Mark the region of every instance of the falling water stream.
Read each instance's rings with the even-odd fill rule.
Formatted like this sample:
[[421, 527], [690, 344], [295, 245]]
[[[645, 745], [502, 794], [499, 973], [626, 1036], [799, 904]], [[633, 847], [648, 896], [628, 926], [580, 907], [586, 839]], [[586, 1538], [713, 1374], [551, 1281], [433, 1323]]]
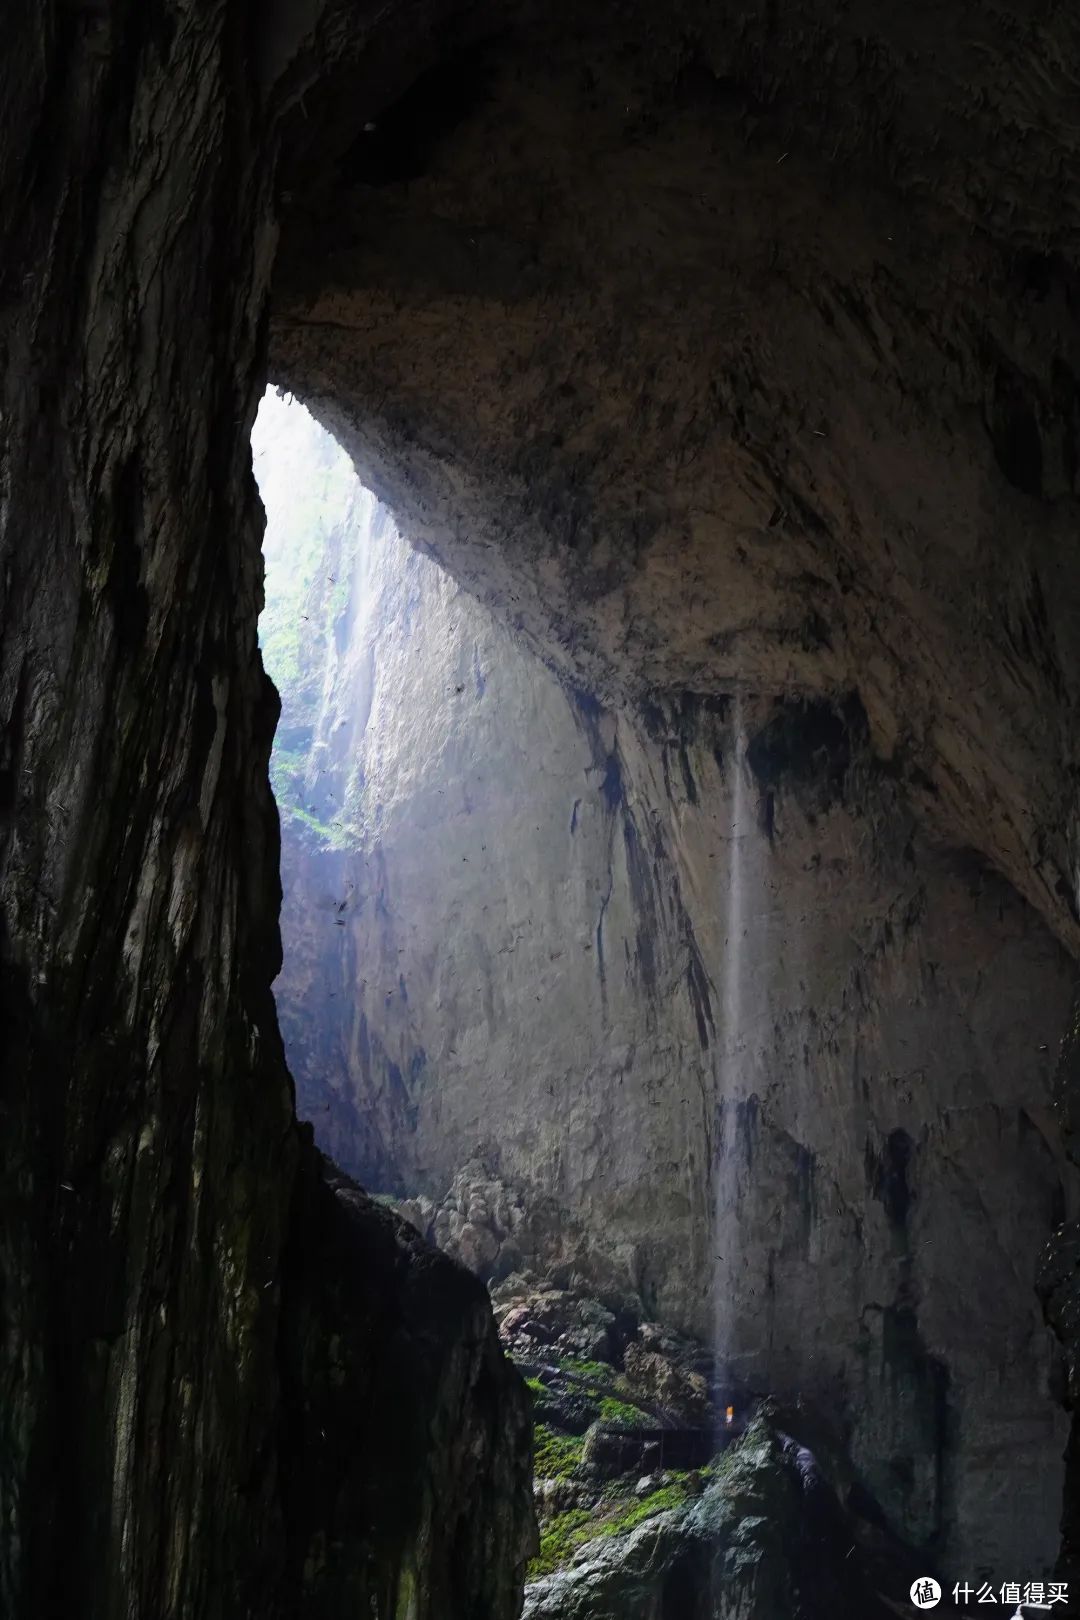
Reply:
[[[721, 899], [726, 922], [721, 969], [721, 1000], [722, 1018], [718, 1086], [718, 1116], [720, 1121], [714, 1170], [713, 1344], [719, 1388], [726, 1387], [734, 1345], [732, 1309], [737, 1251], [735, 1126], [744, 1039], [746, 903], [746, 781], [745, 738], [742, 695], [737, 690], [733, 702], [730, 772], [732, 791], [725, 892]], [[718, 1422], [722, 1433], [732, 1415], [725, 1399], [718, 1406]]]

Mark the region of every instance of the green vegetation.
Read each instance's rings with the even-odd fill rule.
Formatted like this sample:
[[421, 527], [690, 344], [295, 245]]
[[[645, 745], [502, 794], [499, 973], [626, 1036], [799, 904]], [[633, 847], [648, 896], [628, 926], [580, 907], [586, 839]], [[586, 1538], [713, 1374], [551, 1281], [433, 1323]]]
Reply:
[[568, 1478], [581, 1461], [584, 1444], [583, 1437], [558, 1433], [545, 1424], [536, 1424], [534, 1431], [534, 1478]]
[[[265, 669], [278, 689], [282, 703], [281, 730], [315, 733], [326, 698], [326, 678], [336, 661], [335, 625], [350, 614], [364, 525], [357, 521], [357, 484], [350, 459], [302, 407], [270, 393], [262, 404], [252, 439], [255, 469], [268, 516], [263, 547], [265, 566], [265, 600], [259, 623], [259, 641]], [[323, 843], [341, 847], [352, 841], [337, 814], [325, 822], [308, 808], [310, 760], [307, 752], [274, 745], [269, 776], [283, 824], [302, 826]], [[325, 784], [340, 794], [340, 785], [329, 778]]]
[[325, 823], [302, 806], [284, 802], [278, 796], [279, 813], [283, 821], [290, 819], [301, 823], [317, 834], [324, 843], [337, 845], [344, 842], [344, 836], [339, 826], [334, 823]]
[[564, 1358], [558, 1362], [559, 1370], [576, 1384], [580, 1381], [585, 1386], [580, 1392], [593, 1406], [595, 1414], [603, 1423], [622, 1428], [650, 1427], [656, 1420], [654, 1416], [627, 1396], [625, 1380], [612, 1366], [595, 1360]]
[[[527, 1578], [531, 1580], [553, 1572], [568, 1563], [579, 1548], [598, 1538], [628, 1534], [646, 1521], [664, 1512], [681, 1508], [695, 1498], [698, 1489], [691, 1490], [692, 1470], [669, 1471], [666, 1484], [643, 1499], [629, 1493], [625, 1480], [613, 1482], [604, 1487], [591, 1508], [577, 1507], [555, 1515], [541, 1527], [541, 1550], [529, 1566]], [[705, 1467], [695, 1472], [702, 1488], [733, 1471], [741, 1449], [736, 1445], [719, 1454]]]
[[609, 1365], [598, 1361], [567, 1358], [558, 1363], [560, 1369], [569, 1374], [603, 1385], [611, 1385], [616, 1379], [615, 1370]]
[[605, 1519], [596, 1526], [595, 1535], [615, 1535], [627, 1533], [646, 1520], [661, 1512], [682, 1506], [689, 1498], [685, 1475], [644, 1498], [625, 1501], [621, 1509], [615, 1516]]
[[681, 1475], [643, 1500], [624, 1495], [614, 1500], [601, 1500], [593, 1509], [575, 1508], [553, 1516], [541, 1529], [540, 1551], [528, 1567], [527, 1579], [531, 1580], [553, 1572], [569, 1562], [577, 1549], [600, 1537], [627, 1534], [645, 1521], [665, 1511], [683, 1506], [690, 1498], [685, 1475]]
[[347, 609], [355, 546], [353, 525], [349, 522], [356, 480], [349, 458], [319, 427], [303, 408], [271, 395], [263, 403], [253, 436], [256, 472], [268, 514], [263, 550], [266, 563], [265, 602], [258, 630], [265, 667], [284, 697], [301, 681], [307, 661], [317, 660], [335, 619]]
[[611, 1396], [603, 1395], [599, 1401], [599, 1417], [602, 1422], [621, 1428], [633, 1428], [652, 1427], [656, 1420], [639, 1407]]
[[565, 1506], [541, 1522], [541, 1549], [526, 1571], [529, 1581], [551, 1574], [570, 1563], [580, 1548], [599, 1538], [626, 1535], [657, 1515], [686, 1506], [711, 1482], [725, 1476], [735, 1461], [740, 1446], [727, 1447], [699, 1470], [663, 1470], [664, 1483], [650, 1494], [639, 1498], [635, 1490], [639, 1470], [630, 1469], [619, 1477], [605, 1481], [583, 1465], [587, 1436], [568, 1432], [564, 1425], [588, 1420], [614, 1431], [651, 1429], [657, 1422], [656, 1416], [632, 1399], [624, 1377], [613, 1366], [594, 1360], [565, 1357], [558, 1359], [558, 1374], [546, 1370], [543, 1380], [534, 1374], [525, 1380], [542, 1418], [534, 1427], [534, 1479], [538, 1482], [570, 1482], [567, 1488], [539, 1494], [540, 1508], [587, 1497], [588, 1505]]
[[340, 847], [348, 843], [347, 833], [337, 818], [326, 823], [308, 809], [303, 802], [306, 794], [307, 755], [275, 745], [270, 762], [270, 775], [271, 785], [283, 824], [289, 821], [303, 825], [317, 836], [323, 844]]
[[552, 1572], [568, 1562], [574, 1550], [592, 1538], [594, 1531], [594, 1520], [589, 1508], [575, 1508], [554, 1516], [542, 1527], [539, 1552], [527, 1568], [527, 1579], [533, 1579]]

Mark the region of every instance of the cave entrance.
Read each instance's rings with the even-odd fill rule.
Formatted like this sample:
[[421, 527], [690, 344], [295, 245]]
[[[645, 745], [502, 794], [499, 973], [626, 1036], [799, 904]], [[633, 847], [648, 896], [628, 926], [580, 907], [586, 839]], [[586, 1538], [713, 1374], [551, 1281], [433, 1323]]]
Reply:
[[[328, 1156], [489, 1285], [511, 1353], [542, 1390], [540, 1451], [551, 1478], [581, 1461], [582, 1417], [603, 1422], [589, 1464], [651, 1479], [741, 1427], [751, 1396], [793, 1390], [851, 1422], [853, 1462], [889, 1521], [916, 1546], [938, 1537], [952, 1514], [954, 1568], [1051, 1567], [1060, 1479], [1046, 1466], [1065, 1441], [1047, 1386], [1047, 1343], [1029, 1280], [1055, 1215], [1057, 1170], [1040, 1129], [1006, 1130], [1020, 1096], [1032, 1121], [1049, 1105], [1048, 1064], [1030, 1042], [1030, 1006], [1064, 1023], [1073, 969], [1013, 895], [921, 843], [890, 775], [875, 767], [859, 707], [753, 692], [661, 692], [608, 709], [559, 677], [427, 552], [405, 542], [337, 445], [299, 405], [269, 396], [254, 434], [256, 468], [268, 513], [263, 655], [284, 702], [270, 771], [281, 814], [284, 966], [274, 990], [299, 1106]], [[1010, 1254], [974, 1334], [953, 1311], [956, 1255], [979, 1255], [1005, 1231]], [[998, 1463], [982, 1446], [1009, 1408], [1009, 1471], [1025, 1483], [1023, 1520], [994, 1495]]]
[[[713, 1343], [728, 1338], [730, 1287], [713, 1316], [715, 1204], [737, 1197], [731, 1166], [717, 1170], [716, 1097], [734, 1089], [739, 1043], [716, 1035], [721, 1008], [730, 1032], [743, 1024], [742, 983], [727, 969], [733, 951], [766, 953], [765, 934], [739, 913], [755, 815], [740, 786], [746, 771], [742, 711], [723, 702], [655, 706], [644, 718], [609, 709], [558, 676], [428, 553], [402, 539], [388, 511], [361, 485], [349, 456], [300, 403], [269, 392], [252, 435], [255, 466], [267, 513], [262, 654], [283, 701], [270, 768], [281, 821], [283, 966], [274, 991], [299, 1108], [326, 1154], [372, 1193], [410, 1202], [419, 1228], [494, 1286], [516, 1271], [571, 1278]], [[708, 884], [696, 899], [670, 819], [682, 818]], [[725, 1232], [724, 1254], [739, 1253], [739, 1236]]]
[[269, 769], [280, 816], [283, 965], [275, 986], [280, 1025], [296, 1087], [298, 1114], [312, 1122], [320, 1147], [376, 1193], [403, 1190], [394, 1145], [374, 1103], [386, 1083], [405, 1097], [406, 1079], [389, 1054], [384, 1020], [393, 1021], [393, 999], [407, 1003], [407, 963], [385, 963], [365, 930], [389, 924], [391, 904], [381, 852], [381, 768], [405, 729], [414, 768], [423, 776], [427, 764], [413, 681], [418, 665], [407, 646], [421, 599], [440, 595], [437, 565], [415, 555], [397, 531], [392, 515], [360, 481], [348, 455], [299, 400], [271, 387], [261, 402], [252, 437], [253, 463], [266, 514], [264, 600], [258, 632], [263, 662], [282, 700]]
[[[252, 432], [254, 466], [265, 508], [265, 600], [259, 631], [264, 664], [282, 699], [270, 766], [281, 831], [283, 967], [273, 988], [299, 1109], [326, 1155], [489, 1285], [506, 1348], [536, 1397], [537, 1492], [544, 1534], [532, 1575], [539, 1579], [592, 1534], [694, 1502], [714, 1460], [744, 1431], [750, 1410], [745, 1393], [716, 1380], [708, 1305], [684, 1272], [701, 1273], [710, 1218], [709, 1129], [714, 994], [700, 965], [686, 968], [693, 930], [668, 859], [642, 822], [633, 779], [640, 744], [591, 698], [564, 685], [431, 558], [410, 545], [339, 446], [300, 402], [270, 390]], [[693, 1229], [682, 1273], [655, 1260], [658, 1151], [669, 1179], [680, 1163], [698, 1201], [683, 1200], [674, 1242]], [[570, 1474], [593, 1481], [569, 1542], [558, 1513], [543, 1506]], [[720, 749], [683, 750], [679, 780], [688, 805], [719, 767]], [[730, 887], [746, 812], [739, 802], [720, 883]], [[612, 1211], [607, 1235], [584, 1216], [599, 1195]], [[737, 985], [724, 1004], [734, 1024], [741, 1016]], [[701, 1307], [686, 1333], [687, 1298]]]
[[283, 965], [274, 992], [299, 1108], [324, 1151], [373, 1194], [418, 1200], [425, 1231], [448, 1200], [475, 1207], [477, 1185], [488, 1187], [489, 1220], [448, 1245], [487, 1281], [518, 1265], [521, 1182], [571, 1198], [589, 1176], [576, 1142], [581, 1083], [597, 1070], [611, 1013], [637, 994], [635, 982], [615, 983], [628, 954], [652, 949], [621, 909], [630, 902], [621, 781], [611, 722], [587, 699], [571, 693], [429, 555], [402, 538], [389, 511], [361, 483], [349, 456], [302, 404], [271, 389], [262, 402], [252, 439], [255, 470], [267, 514], [261, 648], [282, 703], [270, 774], [280, 813]]

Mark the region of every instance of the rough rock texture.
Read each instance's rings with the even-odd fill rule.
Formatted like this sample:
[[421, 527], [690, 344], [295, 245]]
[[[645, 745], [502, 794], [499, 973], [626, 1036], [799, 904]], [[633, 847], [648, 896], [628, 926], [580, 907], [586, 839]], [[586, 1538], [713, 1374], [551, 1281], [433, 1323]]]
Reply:
[[620, 1365], [629, 1340], [640, 1330], [640, 1315], [636, 1301], [627, 1298], [610, 1300], [611, 1308], [594, 1297], [571, 1289], [554, 1287], [521, 1274], [513, 1274], [495, 1286], [492, 1293], [501, 1340], [522, 1357], [537, 1352], [537, 1346], [548, 1346], [550, 1355]]
[[[256, 11], [243, 5], [17, 3], [5, 11], [0, 158], [2, 441], [0, 445], [0, 1314], [0, 1610], [7, 1620], [49, 1616], [237, 1619], [341, 1613], [341, 1590], [394, 1589], [415, 1588], [399, 1613], [508, 1620], [516, 1608], [530, 1520], [508, 1474], [522, 1450], [524, 1415], [473, 1283], [405, 1243], [391, 1263], [384, 1221], [316, 1190], [313, 1148], [298, 1139], [269, 986], [279, 960], [276, 820], [266, 772], [276, 705], [256, 652], [260, 528], [247, 442], [265, 367], [266, 285], [273, 253], [271, 128], [254, 38]], [[335, 1482], [300, 1497], [298, 1472], [317, 1453], [313, 1393], [335, 1333], [339, 1355], [321, 1411], [364, 1439]], [[395, 1390], [384, 1360], [391, 1345], [425, 1376], [414, 1423], [376, 1441], [368, 1407]], [[382, 1474], [411, 1484], [391, 1541], [365, 1515]], [[319, 1267], [331, 1249], [348, 1268], [349, 1294]], [[495, 1493], [502, 1508], [486, 1526], [464, 1520]], [[412, 1284], [413, 1269], [435, 1288], [429, 1317]], [[431, 1517], [432, 1494], [456, 1498], [460, 1512]]]
[[755, 1420], [736, 1447], [724, 1453], [703, 1496], [645, 1519], [635, 1530], [586, 1542], [569, 1566], [528, 1585], [524, 1620], [828, 1620], [838, 1615], [884, 1620], [906, 1609], [912, 1576], [928, 1572], [885, 1529], [870, 1503], [850, 1494], [850, 1485], [822, 1454], [784, 1432], [776, 1413]]
[[271, 1603], [280, 1571], [276, 1469], [278, 1268], [297, 1156], [269, 986], [275, 963], [275, 828], [265, 771], [275, 709], [254, 649], [261, 563], [244, 443], [260, 361], [258, 321], [268, 267], [269, 178], [257, 169], [254, 113], [224, 14], [150, 5], [136, 28], [103, 8], [21, 5], [6, 20], [4, 99], [11, 113], [0, 156], [0, 234], [5, 242], [0, 707], [4, 730], [0, 848], [4, 1149], [0, 1607], [6, 1615], [246, 1614]]
[[536, 1496], [540, 1525], [539, 1551], [528, 1568], [525, 1614], [617, 1620], [694, 1620], [807, 1620], [839, 1616], [890, 1616], [905, 1602], [914, 1575], [934, 1572], [931, 1557], [904, 1545], [851, 1466], [834, 1431], [801, 1402], [783, 1409], [772, 1399], [761, 1402], [719, 1380], [702, 1348], [651, 1324], [623, 1320], [598, 1359], [583, 1359], [573, 1347], [601, 1311], [597, 1301], [569, 1291], [530, 1291], [519, 1278], [500, 1285], [500, 1333], [534, 1395]]
[[[274, 372], [311, 400], [409, 531], [564, 676], [617, 711], [620, 806], [590, 803], [621, 862], [630, 805], [656, 908], [677, 892], [711, 974], [727, 925], [708, 870], [740, 776], [738, 728], [700, 713], [700, 700], [744, 694], [743, 729], [759, 733], [770, 697], [861, 711], [878, 774], [866, 797], [822, 811], [811, 835], [788, 795], [779, 839], [748, 834], [746, 891], [760, 944], [747, 950], [747, 1045], [724, 1128], [700, 1102], [695, 1025], [663, 1076], [676, 1098], [653, 1109], [643, 1093], [605, 1111], [628, 1054], [616, 975], [641, 978], [633, 918], [607, 914], [612, 1069], [600, 1093], [575, 1081], [560, 1098], [558, 1138], [544, 1134], [543, 1097], [505, 1093], [518, 1155], [540, 1185], [582, 1186], [627, 1259], [658, 1245], [641, 1281], [680, 1298], [717, 1263], [733, 1350], [778, 1376], [810, 1355], [868, 1423], [867, 1448], [929, 1534], [952, 1491], [937, 1461], [942, 1417], [974, 1446], [958, 1476], [996, 1504], [988, 1541], [1003, 1550], [1015, 1528], [1009, 1430], [1016, 1424], [1032, 1487], [1058, 1434], [1043, 1424], [1043, 1351], [1028, 1292], [1040, 1230], [1060, 1217], [1043, 1058], [1062, 1027], [1066, 965], [985, 865], [1005, 876], [1073, 956], [1080, 942], [1078, 817], [1077, 326], [1078, 160], [1073, 114], [1080, 18], [1064, 0], [931, 9], [798, 3], [602, 10], [569, 26], [561, 11], [472, 12], [453, 42], [433, 28], [412, 71], [394, 72], [393, 24], [326, 82], [320, 121], [294, 114], [272, 339]], [[651, 943], [659, 994], [689, 1000], [683, 921]], [[677, 1193], [694, 1209], [698, 1246], [666, 1243]], [[441, 1130], [473, 1151], [476, 1120], [444, 1102]], [[771, 1280], [750, 1305], [730, 1267], [733, 1252]], [[1001, 1368], [1005, 1388], [964, 1370], [963, 1342]], [[754, 1018], [769, 979], [806, 999]], [[726, 1167], [709, 1190], [699, 1157], [707, 1126]], [[918, 1465], [896, 1439], [914, 1425], [927, 1439]], [[568, 1023], [547, 999], [543, 1047]], [[602, 1155], [626, 1172], [609, 1203]], [[680, 783], [680, 749], [689, 756], [698, 803]], [[663, 712], [660, 740], [642, 725], [646, 704]], [[575, 997], [598, 996], [597, 979], [574, 975]], [[902, 1397], [896, 1364], [923, 1366]], [[724, 1212], [707, 1238], [713, 1194]]]
[[441, 1620], [447, 1613], [475, 1619], [515, 1615], [520, 1605], [524, 1559], [532, 1550], [530, 1485], [531, 1425], [525, 1388], [499, 1349], [487, 1293], [477, 1279], [424, 1243], [409, 1225], [371, 1202], [348, 1178], [332, 1174], [333, 1193], [309, 1174], [286, 1256], [281, 1345], [287, 1416], [281, 1463], [297, 1611], [333, 1619], [354, 1614]]
[[860, 691], [875, 746], [939, 830], [989, 857], [1076, 945], [1077, 581], [1069, 543], [1075, 518], [1078, 345], [1072, 258], [1080, 209], [1067, 115], [1080, 23], [1065, 5], [996, 4], [977, 21], [870, 6], [841, 20], [827, 0], [786, 7], [738, 6], [701, 18], [630, 6], [569, 29], [558, 9], [482, 37], [483, 13], [428, 77], [409, 86], [347, 73], [326, 92], [329, 135], [298, 113], [273, 336], [274, 369], [328, 418], [407, 527], [560, 666], [610, 698], [650, 691]]
[[317, 584], [298, 695], [284, 687], [288, 736], [308, 739], [297, 816], [284, 812], [285, 965], [275, 988], [302, 1104], [324, 1143], [361, 1178], [384, 1191], [420, 1195], [404, 1209], [435, 1242], [489, 1280], [524, 1267], [639, 1296], [642, 1312], [700, 1335], [750, 1388], [807, 1390], [845, 1420], [867, 1481], [906, 1536], [937, 1547], [957, 1576], [1051, 1566], [1056, 1544], [1064, 1424], [1050, 1386], [1054, 1360], [1032, 1284], [1045, 1237], [1075, 1204], [1075, 1184], [1051, 1109], [1050, 1076], [1074, 981], [1071, 962], [1034, 912], [977, 858], [930, 847], [889, 770], [870, 752], [859, 702], [664, 700], [607, 712], [564, 686], [374, 512], [350, 503], [360, 540], [334, 541], [326, 568], [340, 582], [342, 554], [355, 557], [333, 636], [319, 630]]

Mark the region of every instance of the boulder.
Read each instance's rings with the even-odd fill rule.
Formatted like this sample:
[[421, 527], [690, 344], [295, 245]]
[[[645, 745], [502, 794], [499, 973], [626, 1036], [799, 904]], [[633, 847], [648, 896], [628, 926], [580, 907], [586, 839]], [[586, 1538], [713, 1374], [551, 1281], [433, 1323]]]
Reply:
[[717, 1464], [702, 1494], [687, 1492], [679, 1504], [635, 1523], [623, 1534], [610, 1527], [573, 1551], [566, 1566], [527, 1584], [523, 1620], [837, 1620], [891, 1620], [910, 1611], [908, 1587], [921, 1570], [906, 1547], [882, 1527], [879, 1516], [857, 1512], [842, 1484], [844, 1465], [831, 1455], [818, 1456], [781, 1426], [787, 1415], [767, 1407]]
[[680, 1363], [675, 1357], [658, 1349], [650, 1349], [645, 1342], [635, 1341], [627, 1346], [624, 1355], [624, 1373], [627, 1386], [632, 1395], [690, 1427], [704, 1425], [709, 1419], [711, 1409], [709, 1383], [702, 1373]]

